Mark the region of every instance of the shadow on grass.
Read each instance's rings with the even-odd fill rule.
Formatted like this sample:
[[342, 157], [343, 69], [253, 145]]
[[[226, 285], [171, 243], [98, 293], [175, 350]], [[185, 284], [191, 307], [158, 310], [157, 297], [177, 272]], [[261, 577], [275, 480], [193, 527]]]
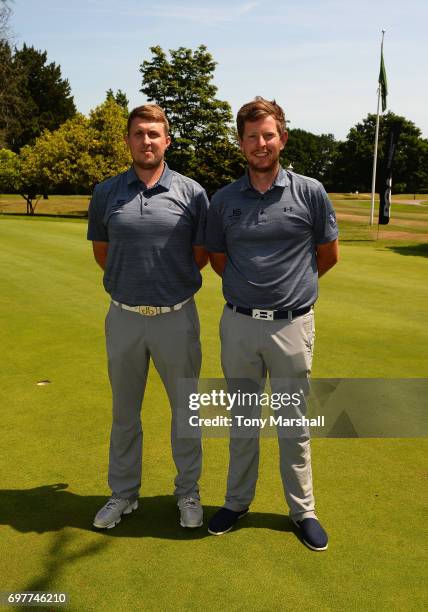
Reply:
[[[0, 517], [0, 524], [8, 525], [22, 533], [42, 533], [60, 531], [68, 527], [93, 532], [92, 522], [94, 515], [107, 500], [106, 496], [83, 496], [67, 491], [68, 483], [59, 483], [22, 490], [0, 490], [0, 506], [2, 510]], [[178, 522], [178, 511], [175, 498], [171, 494], [163, 496], [143, 497], [139, 498], [139, 509], [128, 516], [123, 516], [120, 524], [113, 529], [97, 531], [104, 536], [113, 537], [146, 537], [177, 540], [189, 540], [202, 539], [209, 536], [205, 526], [218, 507], [204, 505], [204, 527], [200, 529], [183, 529]], [[285, 514], [261, 513], [255, 512], [240, 520], [235, 529], [260, 528], [285, 532], [294, 531], [292, 523]], [[56, 546], [61, 549], [61, 538]]]
[[[40, 592], [48, 592], [54, 590], [51, 586], [57, 583], [65, 568], [68, 568], [71, 563], [77, 562], [83, 558], [97, 554], [109, 544], [106, 540], [92, 543], [75, 550], [80, 538], [77, 534], [71, 534], [65, 530], [55, 534], [44, 557], [42, 566], [38, 570], [39, 574], [18, 590], [21, 592], [31, 591]], [[38, 610], [62, 610], [64, 606], [51, 604], [43, 606], [38, 605]], [[19, 610], [27, 610], [27, 606], [19, 606]]]
[[417, 245], [401, 246], [388, 246], [387, 248], [393, 251], [398, 254], [409, 256], [417, 256], [428, 257], [428, 243], [422, 243]]

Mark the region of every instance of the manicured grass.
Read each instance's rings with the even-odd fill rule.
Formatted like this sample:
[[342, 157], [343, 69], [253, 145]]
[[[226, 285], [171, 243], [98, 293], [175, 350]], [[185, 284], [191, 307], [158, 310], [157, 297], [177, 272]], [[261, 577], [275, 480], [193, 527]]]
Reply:
[[[40, 198], [37, 203], [35, 211], [37, 215], [65, 215], [78, 216], [82, 217], [87, 215], [88, 206], [90, 199], [89, 195], [71, 195], [66, 196], [58, 195], [49, 195], [47, 200]], [[26, 214], [26, 203], [22, 196], [15, 194], [0, 194], [0, 213], [5, 213]]]
[[[71, 599], [69, 610], [338, 610], [415, 610], [423, 607], [425, 553], [422, 509], [426, 496], [426, 440], [313, 439], [313, 463], [318, 512], [332, 539], [327, 553], [314, 553], [303, 547], [291, 530], [281, 488], [276, 440], [263, 438], [258, 492], [250, 514], [234, 532], [220, 538], [207, 535], [205, 528], [189, 532], [178, 527], [176, 506], [171, 494], [174, 471], [169, 446], [169, 410], [164, 390], [154, 369], [150, 373], [143, 409], [145, 433], [142, 498], [139, 511], [105, 534], [91, 531], [91, 520], [108, 493], [106, 476], [110, 414], [110, 397], [105, 364], [103, 321], [109, 299], [101, 287], [101, 271], [93, 264], [90, 244], [85, 241], [86, 222], [79, 220], [0, 217], [1, 251], [0, 336], [3, 358], [0, 389], [2, 412], [2, 489], [0, 493], [1, 590], [44, 590], [69, 592]], [[322, 279], [317, 311], [317, 334], [313, 375], [319, 377], [426, 377], [426, 319], [428, 258], [423, 244], [366, 240], [343, 242], [340, 265]], [[222, 305], [219, 279], [206, 269], [203, 288], [198, 295], [204, 355], [203, 377], [220, 376], [218, 326]], [[204, 469], [201, 488], [207, 519], [222, 502], [227, 468], [227, 439], [207, 439], [204, 444]], [[50, 385], [36, 386], [36, 381], [50, 379]]]

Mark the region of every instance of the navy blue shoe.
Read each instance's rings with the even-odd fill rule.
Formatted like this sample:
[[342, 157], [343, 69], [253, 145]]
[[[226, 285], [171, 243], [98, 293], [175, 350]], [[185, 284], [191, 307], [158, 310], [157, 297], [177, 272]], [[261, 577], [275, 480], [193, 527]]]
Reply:
[[314, 551], [322, 551], [327, 549], [328, 545], [328, 537], [324, 529], [316, 518], [306, 518], [300, 521], [292, 519], [298, 530], [304, 544]]
[[249, 507], [239, 512], [236, 512], [226, 508], [222, 508], [216, 512], [209, 522], [208, 528], [208, 532], [214, 535], [222, 535], [230, 531], [239, 519], [246, 515], [249, 511]]

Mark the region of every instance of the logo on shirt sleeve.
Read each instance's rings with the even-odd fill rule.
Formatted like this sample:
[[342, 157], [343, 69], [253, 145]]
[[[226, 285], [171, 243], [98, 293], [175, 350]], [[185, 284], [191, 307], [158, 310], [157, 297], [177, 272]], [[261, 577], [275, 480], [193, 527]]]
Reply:
[[330, 212], [328, 216], [329, 222], [331, 226], [335, 227], [336, 225], [336, 217], [334, 212]]

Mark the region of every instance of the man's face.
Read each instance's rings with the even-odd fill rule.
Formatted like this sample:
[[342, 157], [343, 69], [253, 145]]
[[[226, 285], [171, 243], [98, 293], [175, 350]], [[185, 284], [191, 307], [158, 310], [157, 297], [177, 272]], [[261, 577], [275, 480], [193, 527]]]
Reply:
[[259, 173], [267, 173], [274, 169], [277, 165], [280, 153], [287, 141], [288, 136], [287, 131], [280, 135], [274, 117], [268, 116], [253, 122], [245, 121], [244, 132], [240, 145], [241, 149], [247, 160], [250, 169]]
[[128, 146], [135, 165], [142, 169], [154, 169], [163, 163], [165, 152], [171, 142], [170, 137], [165, 134], [165, 129], [163, 123], [159, 122], [147, 122], [136, 116], [131, 123], [128, 134], [125, 139]]

